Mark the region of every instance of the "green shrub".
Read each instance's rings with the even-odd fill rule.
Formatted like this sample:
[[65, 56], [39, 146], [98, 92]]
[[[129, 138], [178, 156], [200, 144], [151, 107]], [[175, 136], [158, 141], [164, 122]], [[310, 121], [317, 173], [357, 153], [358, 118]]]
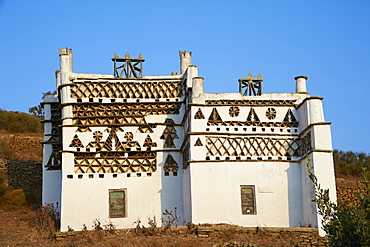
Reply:
[[309, 161], [307, 165], [310, 179], [314, 184], [316, 195], [315, 199], [312, 201], [317, 202], [318, 212], [322, 217], [322, 221], [323, 229], [328, 236], [330, 242], [330, 246], [370, 246], [370, 178], [368, 173], [366, 167], [362, 167], [362, 176], [364, 180], [365, 188], [364, 194], [359, 191], [356, 192], [356, 196], [360, 203], [349, 206], [343, 205], [337, 205], [330, 200], [329, 195], [329, 189], [322, 189], [315, 176], [312, 172]]
[[7, 111], [0, 110], [0, 129], [5, 130], [12, 133], [42, 133], [43, 131], [43, 126], [40, 122], [41, 118], [31, 114], [15, 112]]
[[27, 199], [26, 194], [23, 189], [16, 189], [4, 195], [4, 203], [10, 206], [18, 206], [27, 205]]
[[370, 169], [370, 155], [367, 154], [362, 152], [342, 151], [338, 150], [334, 150], [333, 153], [335, 172], [337, 175], [356, 176], [361, 176], [361, 172], [363, 167]]

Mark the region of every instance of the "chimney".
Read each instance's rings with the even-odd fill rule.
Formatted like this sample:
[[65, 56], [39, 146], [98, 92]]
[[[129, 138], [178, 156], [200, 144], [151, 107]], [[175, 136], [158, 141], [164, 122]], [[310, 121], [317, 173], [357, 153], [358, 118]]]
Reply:
[[204, 78], [200, 77], [194, 77], [193, 79], [192, 94], [193, 92], [192, 97], [195, 98], [193, 97], [198, 97], [202, 94], [204, 93]]
[[59, 48], [60, 64], [60, 84], [70, 83], [69, 82], [69, 76], [71, 75], [72, 71], [72, 49], [67, 49], [69, 48], [63, 49]]
[[179, 51], [180, 59], [180, 68], [181, 74], [185, 74], [184, 73], [189, 66], [191, 65], [192, 53], [193, 52], [188, 53], [185, 51]]
[[296, 93], [307, 93], [306, 84], [306, 80], [309, 78], [306, 76], [298, 76], [294, 78], [296, 81]]

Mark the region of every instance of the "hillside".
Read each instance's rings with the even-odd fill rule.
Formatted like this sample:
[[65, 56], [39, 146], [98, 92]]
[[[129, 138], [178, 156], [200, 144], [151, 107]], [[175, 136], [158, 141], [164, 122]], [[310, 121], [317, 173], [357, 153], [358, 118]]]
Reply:
[[40, 122], [41, 118], [32, 114], [9, 111], [4, 111], [0, 109], [0, 158], [30, 161], [42, 161], [42, 147], [40, 143], [43, 139], [43, 126]]
[[43, 131], [43, 126], [40, 121], [41, 119], [42, 118], [31, 114], [18, 112], [16, 111], [5, 111], [0, 109], [0, 130], [10, 133], [17, 133], [15, 134], [22, 133], [42, 133]]
[[16, 160], [31, 161], [37, 161], [42, 162], [42, 154], [43, 152], [41, 143], [40, 143], [43, 139], [43, 133], [6, 133], [0, 131], [0, 158]]

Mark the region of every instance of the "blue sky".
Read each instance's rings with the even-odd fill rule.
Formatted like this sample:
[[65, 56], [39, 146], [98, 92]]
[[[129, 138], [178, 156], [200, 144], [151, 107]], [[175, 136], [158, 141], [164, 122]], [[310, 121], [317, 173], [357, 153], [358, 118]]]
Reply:
[[370, 0], [302, 1], [251, 0], [229, 1], [214, 0], [194, 1], [116, 1], [0, 0], [0, 109], [28, 112], [28, 108], [39, 104], [43, 92], [55, 89], [54, 71], [59, 68], [58, 48], [73, 48], [74, 72], [111, 74], [113, 69], [111, 58], [115, 52], [122, 57], [128, 51], [134, 58], [141, 52], [145, 61], [143, 75], [161, 75], [179, 72], [179, 50], [193, 51], [193, 64], [199, 67], [199, 76], [205, 77], [205, 92], [238, 92], [238, 78], [246, 77], [249, 71], [256, 75], [262, 72], [264, 93], [295, 92], [295, 75], [308, 75], [307, 89], [311, 95], [324, 97], [325, 120], [332, 123], [333, 147], [337, 149], [370, 152], [369, 108], [370, 51]]

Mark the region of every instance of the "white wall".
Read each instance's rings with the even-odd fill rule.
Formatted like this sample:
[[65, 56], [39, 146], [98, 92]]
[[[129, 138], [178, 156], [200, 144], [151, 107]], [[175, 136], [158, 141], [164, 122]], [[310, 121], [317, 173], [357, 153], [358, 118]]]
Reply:
[[[300, 167], [299, 163], [277, 162], [215, 162], [211, 163], [192, 163], [190, 166], [192, 189], [191, 197], [192, 205], [192, 217], [193, 223], [227, 223], [250, 227], [254, 226], [287, 227], [292, 227], [299, 226], [302, 222], [302, 209], [300, 172]], [[256, 198], [256, 215], [242, 215], [241, 210], [241, 200], [240, 185], [254, 185]]]
[[191, 167], [190, 165], [187, 169], [183, 170], [183, 176], [182, 174], [183, 180], [183, 209], [184, 221], [188, 222], [192, 222], [192, 200], [191, 202], [192, 196], [191, 182], [190, 171]]

